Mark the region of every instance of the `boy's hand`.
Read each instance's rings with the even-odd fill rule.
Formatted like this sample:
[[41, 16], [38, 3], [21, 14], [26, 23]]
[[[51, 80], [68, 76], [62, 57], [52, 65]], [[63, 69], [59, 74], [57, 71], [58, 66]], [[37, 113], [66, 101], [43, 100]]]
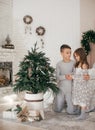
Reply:
[[89, 80], [90, 78], [90, 76], [88, 75], [83, 75], [83, 79], [85, 80]]
[[71, 75], [65, 75], [65, 78], [68, 80], [72, 80], [73, 79]]

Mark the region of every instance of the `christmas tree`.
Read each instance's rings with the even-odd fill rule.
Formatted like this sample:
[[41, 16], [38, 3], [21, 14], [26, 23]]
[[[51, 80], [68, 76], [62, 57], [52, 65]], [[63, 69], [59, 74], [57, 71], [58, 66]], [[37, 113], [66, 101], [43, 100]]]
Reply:
[[54, 73], [55, 69], [50, 65], [50, 61], [49, 58], [46, 57], [44, 52], [40, 51], [38, 51], [37, 44], [37, 42], [32, 49], [31, 47], [31, 51], [28, 51], [28, 52], [27, 56], [26, 54], [23, 60], [20, 64], [18, 73], [15, 75], [18, 77], [14, 86], [14, 91], [18, 92], [23, 91], [28, 91], [34, 94], [41, 92], [46, 92], [49, 88], [52, 89], [53, 92], [57, 93], [59, 89], [56, 86], [55, 78]]

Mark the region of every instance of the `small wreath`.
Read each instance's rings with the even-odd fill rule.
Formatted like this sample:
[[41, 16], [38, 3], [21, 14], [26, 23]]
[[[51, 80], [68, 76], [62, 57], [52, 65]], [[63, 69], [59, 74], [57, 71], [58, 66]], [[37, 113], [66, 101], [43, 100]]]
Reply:
[[43, 36], [44, 35], [46, 31], [44, 27], [40, 26], [36, 28], [36, 32], [39, 36]]
[[25, 16], [24, 16], [23, 20], [25, 24], [31, 24], [33, 22], [33, 18], [31, 16], [27, 15]]

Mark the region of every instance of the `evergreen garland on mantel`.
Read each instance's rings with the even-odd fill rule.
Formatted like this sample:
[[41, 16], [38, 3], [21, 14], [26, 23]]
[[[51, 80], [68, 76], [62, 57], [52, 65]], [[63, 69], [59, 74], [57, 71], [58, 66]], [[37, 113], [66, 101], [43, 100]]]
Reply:
[[94, 30], [90, 30], [88, 31], [83, 33], [82, 36], [81, 44], [82, 46], [85, 50], [87, 54], [88, 55], [91, 50], [90, 46], [90, 42], [91, 43], [95, 44], [95, 31]]

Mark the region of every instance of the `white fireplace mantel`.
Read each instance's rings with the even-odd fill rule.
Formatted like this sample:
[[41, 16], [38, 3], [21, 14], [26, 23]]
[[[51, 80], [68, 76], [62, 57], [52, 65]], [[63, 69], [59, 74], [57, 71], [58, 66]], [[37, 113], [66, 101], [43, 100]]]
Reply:
[[0, 50], [0, 62], [12, 62], [12, 66], [13, 74], [13, 83], [15, 79], [14, 75], [16, 74], [14, 73], [15, 67], [15, 61], [16, 53], [15, 49], [5, 49], [1, 47]]
[[13, 62], [15, 59], [14, 60], [15, 56], [15, 50], [13, 49], [8, 49], [0, 48], [0, 62]]

